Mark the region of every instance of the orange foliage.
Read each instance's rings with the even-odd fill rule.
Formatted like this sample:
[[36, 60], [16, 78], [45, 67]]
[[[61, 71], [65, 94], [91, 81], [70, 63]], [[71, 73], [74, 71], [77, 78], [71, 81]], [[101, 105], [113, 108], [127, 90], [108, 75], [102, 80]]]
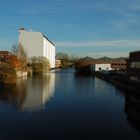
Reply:
[[17, 69], [21, 69], [21, 64], [18, 58], [16, 57], [18, 56], [11, 55], [8, 59], [9, 64], [13, 67]]

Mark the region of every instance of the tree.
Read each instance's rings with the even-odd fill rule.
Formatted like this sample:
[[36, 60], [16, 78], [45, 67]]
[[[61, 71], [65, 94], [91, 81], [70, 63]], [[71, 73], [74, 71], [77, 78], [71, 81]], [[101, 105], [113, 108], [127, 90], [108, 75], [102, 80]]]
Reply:
[[12, 55], [11, 55], [10, 59], [7, 60], [10, 65], [17, 70], [20, 70], [22, 68], [22, 64], [18, 58], [16, 57], [18, 56]]
[[58, 52], [56, 55], [57, 60], [58, 59], [62, 59], [60, 60], [65, 59], [69, 59], [69, 58], [68, 54], [62, 52]]
[[18, 53], [18, 45], [14, 44], [13, 44], [10, 50], [14, 55], [17, 55]]
[[17, 56], [22, 65], [22, 69], [25, 69], [27, 66], [29, 62], [29, 59], [28, 59], [23, 47], [21, 43], [19, 43], [18, 49]]
[[61, 67], [64, 68], [70, 67], [69, 66], [69, 58], [68, 54], [60, 52], [56, 54], [56, 59], [60, 59], [61, 61]]
[[34, 73], [39, 73], [48, 72], [50, 69], [50, 64], [49, 60], [45, 57], [41, 56], [37, 57], [33, 57], [31, 58], [32, 64], [32, 68]]
[[69, 59], [72, 61], [76, 61], [80, 59], [80, 58], [72, 54], [72, 55], [69, 56]]

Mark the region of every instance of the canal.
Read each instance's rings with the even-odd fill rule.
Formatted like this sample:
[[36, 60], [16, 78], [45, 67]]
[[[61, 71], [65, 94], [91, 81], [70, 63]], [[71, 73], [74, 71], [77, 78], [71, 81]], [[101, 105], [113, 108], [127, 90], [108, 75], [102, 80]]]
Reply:
[[1, 86], [0, 89], [0, 140], [6, 140], [17, 139], [21, 140], [30, 139], [36, 139], [55, 140], [59, 139], [72, 140], [82, 139], [87, 140], [102, 140], [106, 139], [111, 140], [140, 140], [140, 98], [133, 95], [133, 93], [127, 93], [117, 88], [113, 85], [95, 77], [91, 76], [77, 75], [73, 69], [56, 70], [43, 75], [36, 75], [32, 77], [18, 79], [16, 86]]

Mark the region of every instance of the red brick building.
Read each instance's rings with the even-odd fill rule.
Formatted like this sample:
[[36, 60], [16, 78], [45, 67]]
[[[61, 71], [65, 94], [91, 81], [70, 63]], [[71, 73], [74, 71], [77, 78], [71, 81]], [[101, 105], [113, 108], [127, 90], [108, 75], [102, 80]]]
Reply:
[[0, 62], [8, 63], [10, 65], [16, 68], [20, 69], [21, 68], [21, 64], [17, 57], [18, 56], [13, 55], [11, 52], [5, 51], [0, 51]]
[[127, 62], [112, 62], [111, 64], [111, 68], [114, 70], [126, 70], [127, 66]]
[[134, 52], [130, 52], [129, 55], [128, 66], [127, 73], [128, 71], [128, 76], [129, 76], [131, 80], [138, 81], [140, 82], [140, 51], [136, 51]]
[[0, 60], [3, 60], [1, 61], [6, 60], [7, 60], [11, 58], [12, 55], [13, 57], [13, 54], [7, 51], [0, 51]]

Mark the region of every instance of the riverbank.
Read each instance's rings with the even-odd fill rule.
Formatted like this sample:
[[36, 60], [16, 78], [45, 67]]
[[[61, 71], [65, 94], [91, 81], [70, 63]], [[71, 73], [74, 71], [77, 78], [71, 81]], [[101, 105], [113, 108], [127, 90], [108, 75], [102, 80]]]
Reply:
[[25, 69], [27, 70], [17, 70], [14, 68], [8, 65], [2, 65], [4, 66], [0, 67], [0, 84], [4, 84], [7, 85], [12, 84], [12, 85], [17, 83], [17, 79], [23, 77], [27, 76], [31, 76], [33, 71], [32, 70], [32, 69], [28, 67], [28, 68]]
[[135, 94], [140, 94], [140, 89], [139, 91], [140, 83], [138, 82], [137, 82], [130, 80], [127, 76], [127, 75], [116, 73], [107, 73], [99, 72], [95, 72], [91, 74], [101, 79], [113, 84], [118, 87], [128, 92], [137, 93]]

